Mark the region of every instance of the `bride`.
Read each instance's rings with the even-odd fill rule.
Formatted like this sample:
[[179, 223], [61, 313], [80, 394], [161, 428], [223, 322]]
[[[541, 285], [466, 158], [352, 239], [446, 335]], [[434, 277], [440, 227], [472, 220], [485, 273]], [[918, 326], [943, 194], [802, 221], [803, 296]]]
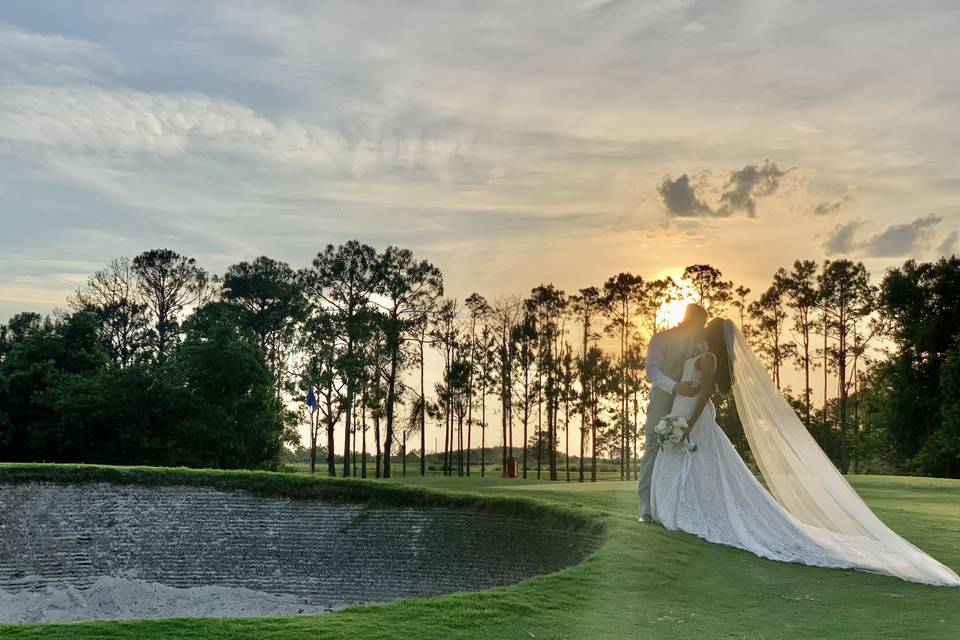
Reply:
[[[893, 532], [876, 517], [827, 458], [774, 385], [739, 330], [730, 320], [715, 319], [706, 326], [707, 351], [684, 362], [682, 380], [700, 388], [698, 396], [677, 395], [670, 414], [687, 418], [686, 439], [677, 445], [664, 444], [654, 462], [650, 496], [651, 517], [669, 529], [686, 531], [712, 542], [737, 547], [766, 558], [823, 567], [850, 568], [892, 575], [906, 580], [938, 585], [960, 586], [958, 575]], [[753, 475], [718, 425], [710, 396], [716, 387], [725, 392], [732, 389], [750, 446], [770, 493]]]

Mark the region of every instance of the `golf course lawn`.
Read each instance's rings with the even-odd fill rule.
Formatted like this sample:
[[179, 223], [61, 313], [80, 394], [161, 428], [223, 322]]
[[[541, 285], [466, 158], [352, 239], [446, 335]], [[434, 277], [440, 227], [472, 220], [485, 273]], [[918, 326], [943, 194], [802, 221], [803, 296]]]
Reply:
[[[392, 482], [472, 496], [473, 501], [518, 496], [570, 509], [605, 521], [604, 542], [585, 562], [555, 574], [531, 579], [510, 588], [383, 605], [359, 606], [326, 616], [264, 619], [197, 619], [0, 626], [0, 638], [286, 638], [413, 638], [419, 639], [486, 638], [679, 638], [732, 639], [837, 638], [890, 639], [960, 638], [960, 589], [917, 585], [889, 577], [850, 571], [820, 569], [763, 560], [741, 551], [707, 543], [697, 538], [635, 521], [635, 483], [614, 481], [583, 484], [543, 481], [409, 476]], [[921, 548], [955, 569], [960, 568], [960, 480], [890, 477], [852, 477], [851, 482], [884, 521]]]

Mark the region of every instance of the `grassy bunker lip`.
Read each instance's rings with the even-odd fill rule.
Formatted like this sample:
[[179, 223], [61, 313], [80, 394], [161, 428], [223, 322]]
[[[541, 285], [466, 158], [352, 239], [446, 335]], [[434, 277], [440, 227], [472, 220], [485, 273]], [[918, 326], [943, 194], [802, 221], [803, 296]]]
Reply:
[[336, 503], [362, 503], [374, 508], [411, 506], [467, 509], [481, 513], [525, 519], [547, 527], [556, 527], [587, 535], [603, 536], [607, 529], [606, 514], [602, 511], [548, 504], [523, 496], [494, 496], [411, 486], [384, 481], [324, 477], [290, 473], [261, 471], [95, 465], [81, 464], [0, 463], [0, 483], [18, 483], [41, 482], [67, 484], [96, 483], [205, 487], [222, 490], [241, 490], [257, 496], [326, 501]]

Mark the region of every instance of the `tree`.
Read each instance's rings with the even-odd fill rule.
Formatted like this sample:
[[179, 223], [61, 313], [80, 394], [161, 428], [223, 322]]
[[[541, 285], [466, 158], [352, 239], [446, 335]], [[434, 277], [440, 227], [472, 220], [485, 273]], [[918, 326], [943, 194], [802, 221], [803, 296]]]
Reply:
[[287, 264], [262, 255], [251, 262], [240, 262], [229, 267], [223, 279], [223, 298], [239, 306], [243, 311], [244, 320], [257, 337], [259, 345], [270, 365], [275, 381], [275, 395], [279, 401], [287, 374], [286, 364], [296, 335], [297, 326], [303, 319], [305, 303], [295, 271]]
[[49, 324], [45, 327], [43, 319], [39, 314], [32, 312], [24, 312], [13, 315], [6, 325], [0, 325], [0, 356], [4, 356], [11, 351], [15, 344], [24, 340], [34, 331], [44, 328], [49, 328]]
[[641, 323], [647, 334], [652, 336], [664, 328], [660, 324], [660, 312], [663, 305], [673, 300], [678, 286], [672, 278], [668, 278], [643, 282], [637, 293], [636, 303]]
[[441, 350], [444, 362], [443, 381], [436, 386], [440, 408], [440, 414], [444, 419], [444, 475], [452, 475], [452, 458], [454, 430], [453, 423], [457, 389], [450, 386], [456, 379], [453, 369], [459, 358], [459, 350], [461, 346], [461, 336], [458, 322], [459, 307], [455, 299], [445, 299], [438, 304], [432, 324], [432, 337], [434, 346]]
[[722, 315], [727, 305], [732, 300], [733, 282], [724, 280], [721, 271], [709, 265], [698, 264], [685, 267], [682, 278], [691, 286], [696, 302], [706, 310], [709, 317], [718, 317]]
[[788, 341], [785, 334], [785, 325], [787, 318], [787, 310], [784, 304], [784, 289], [775, 283], [755, 301], [749, 305], [748, 310], [751, 317], [756, 323], [752, 335], [754, 344], [760, 356], [765, 358], [771, 369], [772, 375], [777, 388], [781, 389], [781, 369], [788, 360], [795, 355], [795, 345]]
[[[570, 483], [570, 452], [569, 447], [571, 404], [576, 402], [579, 398], [575, 385], [578, 373], [572, 345], [565, 341], [560, 357], [558, 371], [559, 398], [563, 405], [563, 427], [565, 439], [564, 450], [565, 456], [565, 481]], [[582, 468], [582, 450], [581, 452], [581, 470]]]
[[[470, 477], [472, 442], [473, 408], [474, 404], [474, 381], [475, 377], [481, 378], [481, 397], [485, 391], [485, 382], [482, 378], [481, 365], [484, 355], [481, 351], [482, 347], [477, 338], [477, 325], [484, 322], [491, 312], [491, 307], [484, 298], [477, 293], [473, 293], [464, 301], [469, 313], [468, 361], [469, 365], [467, 400], [467, 448], [466, 475]], [[481, 456], [483, 455], [481, 447]]]
[[[71, 412], [65, 414], [58, 411], [63, 405], [53, 406], [56, 399], [73, 395], [64, 393], [68, 389], [91, 388], [90, 383], [107, 364], [107, 355], [101, 344], [95, 321], [85, 314], [75, 314], [56, 321], [43, 321], [36, 313], [21, 313], [10, 319], [5, 332], [9, 349], [0, 365], [0, 377], [3, 381], [0, 398], [3, 417], [0, 441], [4, 443], [3, 456], [8, 461], [64, 461], [75, 462], [83, 459], [88, 449], [74, 449], [72, 436], [80, 430], [69, 431], [67, 417], [77, 415]], [[103, 441], [96, 437], [91, 444], [95, 446]]]
[[513, 393], [515, 353], [513, 335], [519, 318], [520, 304], [515, 297], [501, 297], [494, 305], [491, 316], [495, 347], [498, 386], [501, 404], [502, 450], [502, 475], [507, 476], [507, 457], [513, 457]]
[[[943, 458], [952, 452], [950, 430], [955, 424], [954, 399], [957, 393], [954, 372], [948, 367], [955, 365], [957, 328], [960, 324], [960, 258], [956, 256], [926, 263], [910, 260], [887, 273], [880, 286], [878, 305], [881, 315], [886, 318], [885, 335], [893, 344], [889, 359], [878, 367], [878, 378], [882, 385], [878, 405], [870, 418], [888, 435], [904, 469], [924, 474], [945, 473], [960, 476]], [[944, 435], [936, 435], [945, 429]]]
[[5, 459], [62, 462], [210, 467], [276, 468], [284, 442], [291, 442], [295, 434], [283, 429], [282, 408], [272, 395], [273, 380], [252, 335], [238, 322], [233, 305], [217, 303], [199, 308], [184, 324], [185, 341], [163, 364], [133, 362], [123, 368], [112, 362], [101, 342], [96, 319], [82, 313], [62, 316], [27, 332], [15, 342], [0, 366], [0, 435]]
[[[563, 341], [564, 327], [563, 323], [569, 304], [563, 291], [557, 289], [551, 284], [535, 287], [525, 305], [531, 316], [535, 321], [539, 338], [537, 372], [538, 406], [541, 394], [545, 396], [547, 404], [547, 443], [557, 443], [557, 426], [560, 397], [559, 375], [560, 349]], [[549, 476], [551, 480], [557, 480], [556, 447], [552, 446], [548, 451]], [[542, 447], [544, 438], [538, 433], [538, 476], [539, 478]], [[543, 374], [547, 377], [544, 383]], [[540, 426], [538, 419], [538, 431]]]
[[166, 359], [177, 336], [180, 315], [187, 306], [198, 302], [208, 284], [209, 279], [205, 271], [196, 265], [195, 259], [183, 256], [169, 249], [154, 249], [142, 253], [133, 259], [132, 270], [136, 277], [138, 294], [146, 305], [154, 321], [155, 343], [155, 358], [159, 363]]
[[[488, 322], [483, 322], [476, 350], [477, 357], [477, 365], [475, 369], [475, 377], [480, 382], [479, 394], [481, 407], [481, 416], [479, 424], [481, 429], [481, 477], [485, 476], [486, 454], [485, 437], [487, 428], [486, 407], [486, 400], [490, 391], [496, 388], [496, 342], [493, 330]], [[487, 317], [493, 311], [488, 306]]]
[[940, 421], [925, 442], [918, 455], [916, 466], [922, 472], [941, 477], [960, 477], [960, 396], [957, 392], [960, 387], [960, 334], [958, 334], [951, 348], [945, 352], [940, 372], [939, 384], [941, 392]]
[[583, 467], [584, 453], [582, 443], [588, 433], [591, 444], [591, 482], [597, 482], [597, 460], [600, 442], [600, 430], [603, 425], [600, 415], [603, 398], [609, 388], [617, 384], [617, 376], [608, 356], [598, 347], [593, 346], [588, 349], [586, 357], [578, 360], [579, 375], [582, 389], [581, 398], [581, 415], [587, 415], [588, 424], [581, 423], [581, 461], [580, 478], [583, 482]]
[[[630, 478], [630, 460], [639, 460], [638, 440], [641, 430], [639, 422], [641, 395], [646, 396], [647, 388], [645, 373], [645, 349], [643, 344], [638, 338], [629, 347], [625, 360], [628, 403], [628, 414], [627, 429], [628, 471], [627, 477]], [[632, 407], [632, 420], [630, 420], [630, 411]], [[633, 479], [637, 479], [636, 472]], [[636, 471], [635, 464], [633, 470]]]
[[436, 312], [437, 298], [422, 300], [410, 322], [408, 330], [412, 340], [416, 343], [419, 369], [419, 396], [415, 401], [417, 409], [414, 416], [419, 420], [417, 427], [420, 434], [420, 475], [425, 477], [426, 471], [426, 416], [428, 416], [425, 386], [425, 346], [432, 343], [432, 334], [431, 327], [432, 319]]
[[528, 430], [532, 409], [537, 400], [539, 389], [536, 381], [533, 375], [537, 357], [537, 346], [539, 339], [535, 318], [526, 310], [522, 321], [512, 329], [512, 352], [516, 354], [516, 366], [514, 370], [516, 380], [511, 384], [520, 413], [520, 418], [523, 429], [522, 476], [526, 480], [528, 473], [528, 452], [529, 435]]
[[[388, 381], [394, 355], [389, 352], [387, 326], [392, 322], [385, 312], [370, 309], [367, 314], [366, 331], [362, 334], [357, 346], [358, 353], [364, 365], [359, 382], [362, 399], [360, 405], [362, 424], [362, 450], [361, 477], [366, 477], [366, 434], [368, 429], [367, 416], [373, 420], [375, 447], [375, 474], [377, 478], [386, 477], [391, 447], [386, 446], [387, 442], [392, 443], [394, 433], [387, 434], [386, 442], [381, 439], [381, 422], [387, 417]], [[399, 370], [407, 364], [406, 352], [401, 352], [402, 360], [398, 358], [395, 370]], [[402, 393], [395, 389], [393, 396], [394, 405], [402, 404]]]
[[[191, 447], [204, 452], [204, 463], [217, 468], [277, 468], [283, 444], [297, 442], [296, 432], [285, 428], [282, 406], [274, 394], [274, 379], [251, 332], [245, 327], [222, 315], [214, 315], [207, 320], [188, 323], [184, 342], [171, 363], [175, 376], [188, 391], [192, 409], [191, 417], [185, 427], [192, 434]], [[194, 315], [202, 317], [203, 307]]]
[[737, 309], [739, 320], [739, 327], [744, 334], [749, 338], [749, 333], [747, 329], [746, 320], [746, 315], [748, 308], [747, 298], [751, 292], [751, 289], [741, 285], [736, 287], [735, 292], [736, 298], [732, 301], [732, 305]]
[[120, 258], [112, 261], [103, 269], [90, 276], [84, 286], [79, 288], [67, 302], [74, 311], [86, 314], [96, 321], [101, 341], [111, 358], [122, 367], [130, 366], [143, 350], [148, 338], [147, 305], [142, 302], [135, 280], [135, 275], [130, 259]]
[[383, 329], [386, 340], [385, 348], [389, 363], [386, 375], [386, 391], [385, 404], [386, 434], [383, 475], [388, 479], [391, 475], [391, 449], [394, 437], [394, 422], [398, 375], [401, 369], [403, 345], [418, 316], [429, 303], [443, 295], [443, 279], [440, 270], [426, 260], [416, 260], [410, 250], [390, 246], [379, 256], [375, 276], [378, 282], [375, 291], [385, 299]]
[[803, 261], [796, 260], [790, 273], [781, 267], [775, 275], [775, 286], [783, 292], [793, 312], [793, 328], [800, 338], [800, 348], [795, 356], [804, 373], [804, 422], [806, 427], [810, 430], [812, 417], [811, 384], [811, 371], [814, 366], [812, 359], [812, 336], [816, 329], [816, 320], [814, 315], [820, 304], [819, 293], [816, 282], [817, 262], [807, 260]]
[[[580, 483], [584, 481], [584, 449], [583, 445], [586, 435], [590, 433], [592, 428], [591, 400], [589, 396], [590, 388], [587, 377], [592, 374], [588, 367], [589, 360], [588, 353], [591, 347], [591, 342], [600, 336], [593, 331], [593, 320], [607, 309], [607, 302], [596, 287], [589, 287], [579, 290], [578, 294], [571, 298], [571, 307], [581, 325], [582, 347], [580, 355], [577, 361], [581, 395], [579, 401], [581, 441], [579, 479]], [[594, 481], [595, 479], [595, 458], [594, 460]]]
[[300, 349], [304, 356], [301, 376], [304, 386], [315, 385], [318, 403], [317, 418], [312, 428], [310, 447], [310, 469], [312, 474], [315, 470], [319, 429], [322, 424], [325, 428], [326, 436], [327, 471], [329, 476], [336, 477], [335, 454], [335, 428], [343, 415], [344, 407], [344, 382], [340, 375], [339, 364], [342, 354], [337, 340], [344, 333], [338, 324], [339, 317], [321, 307], [316, 309], [306, 322], [300, 340]]
[[818, 279], [819, 289], [823, 299], [823, 309], [826, 316], [826, 330], [836, 341], [836, 347], [830, 351], [830, 356], [837, 369], [838, 385], [840, 444], [840, 468], [845, 473], [849, 470], [848, 413], [847, 400], [850, 389], [848, 375], [850, 365], [863, 355], [865, 341], [858, 336], [859, 325], [872, 311], [875, 292], [869, 281], [869, 275], [863, 263], [846, 260], [828, 261], [824, 262], [824, 268]]
[[627, 371], [626, 361], [629, 338], [635, 326], [633, 308], [633, 303], [640, 295], [643, 283], [642, 278], [629, 273], [621, 273], [610, 278], [604, 285], [604, 295], [607, 305], [610, 321], [607, 327], [607, 332], [618, 336], [619, 342], [619, 350], [620, 360], [618, 369], [620, 382], [619, 389], [620, 408], [617, 420], [620, 443], [620, 479], [623, 480], [628, 472], [627, 434], [629, 422], [628, 410]]
[[345, 384], [344, 413], [345, 419], [343, 476], [350, 476], [351, 432], [355, 400], [364, 365], [356, 346], [367, 328], [369, 301], [376, 289], [377, 256], [373, 248], [355, 240], [351, 240], [337, 247], [329, 245], [314, 258], [311, 268], [299, 274], [303, 287], [308, 294], [315, 315], [324, 304], [337, 316], [337, 326], [341, 333], [338, 337], [341, 347], [339, 351], [338, 366], [339, 373]]

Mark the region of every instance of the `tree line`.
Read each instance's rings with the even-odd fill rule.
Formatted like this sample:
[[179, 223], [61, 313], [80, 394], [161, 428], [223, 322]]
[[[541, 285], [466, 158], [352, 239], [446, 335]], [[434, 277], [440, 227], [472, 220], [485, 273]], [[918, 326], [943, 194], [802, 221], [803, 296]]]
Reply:
[[[312, 473], [325, 466], [327, 475], [391, 477], [398, 462], [405, 471], [411, 444], [420, 474], [426, 473], [427, 424], [442, 434], [441, 472], [467, 476], [478, 463], [482, 475], [493, 462], [503, 474], [508, 458], [518, 456], [522, 477], [596, 481], [598, 461], [613, 461], [622, 479], [634, 478], [646, 399], [644, 352], [649, 336], [665, 327], [664, 307], [677, 300], [698, 301], [712, 317], [727, 315], [737, 320], [811, 433], [844, 472], [889, 472], [960, 476], [960, 345], [960, 261], [955, 257], [927, 264], [911, 261], [888, 271], [876, 285], [862, 262], [800, 260], [772, 275], [770, 287], [755, 296], [711, 265], [689, 265], [679, 281], [622, 273], [571, 293], [543, 283], [524, 296], [504, 295], [490, 301], [475, 292], [461, 301], [445, 296], [441, 269], [401, 247], [377, 248], [353, 241], [327, 246], [303, 269], [263, 256], [212, 276], [188, 257], [168, 249], [149, 250], [132, 259], [116, 259], [92, 276], [68, 300], [69, 309], [47, 318], [25, 311], [0, 327], [0, 443], [4, 459], [262, 468], [277, 468], [287, 447], [302, 446]], [[718, 420], [745, 457], [750, 457], [731, 397], [717, 397]], [[431, 351], [443, 364], [428, 385], [426, 359]], [[307, 439], [300, 443], [298, 425], [309, 424]], [[786, 382], [800, 379], [798, 392]]]

